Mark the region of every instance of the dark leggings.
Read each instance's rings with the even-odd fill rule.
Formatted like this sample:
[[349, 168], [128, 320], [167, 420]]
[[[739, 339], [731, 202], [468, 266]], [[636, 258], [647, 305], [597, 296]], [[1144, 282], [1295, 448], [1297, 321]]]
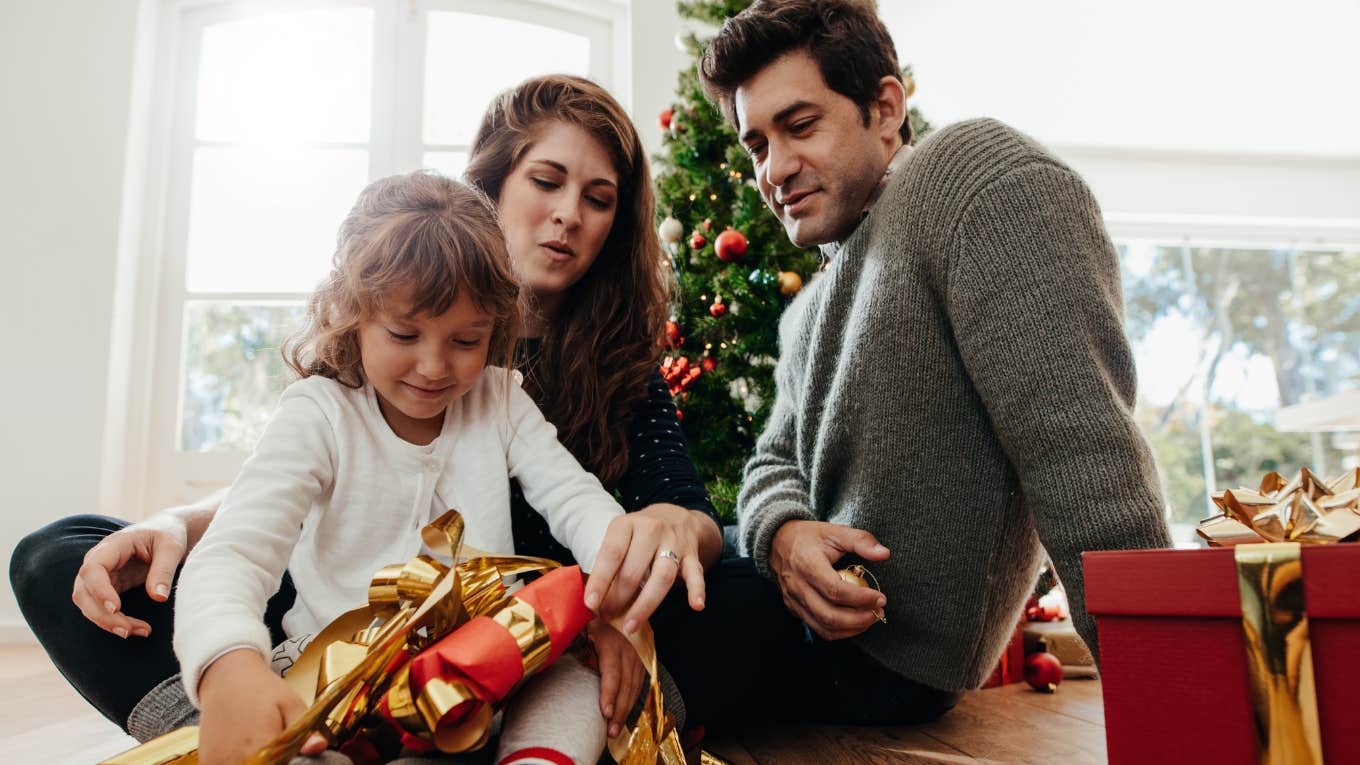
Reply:
[[[71, 600], [73, 583], [87, 551], [105, 537], [129, 524], [125, 521], [98, 515], [80, 515], [58, 520], [26, 536], [14, 550], [10, 563], [10, 582], [22, 613], [39, 641], [63, 676], [89, 703], [126, 731], [129, 713], [149, 690], [180, 671], [172, 647], [174, 588], [165, 604], [152, 600], [141, 585], [121, 594], [122, 611], [151, 625], [149, 637], [120, 638], [88, 621]], [[286, 573], [279, 592], [269, 601], [265, 619], [275, 643], [283, 641], [282, 616], [292, 605], [296, 594]]]
[[[674, 589], [652, 617], [659, 655], [685, 698], [688, 724], [718, 730], [765, 719], [812, 720], [832, 723], [901, 724], [934, 719], [958, 702], [959, 694], [942, 692], [897, 676], [860, 652], [851, 641], [828, 642], [810, 637], [805, 627], [786, 610], [776, 586], [756, 572], [750, 558], [725, 559], [708, 574], [705, 611], [690, 611], [683, 587]], [[167, 603], [153, 602], [140, 585], [122, 594], [122, 611], [151, 625], [150, 637], [122, 639], [90, 623], [71, 601], [71, 587], [86, 552], [106, 536], [129, 524], [96, 514], [61, 519], [23, 538], [11, 557], [10, 580], [22, 613], [53, 662], [76, 690], [110, 720], [125, 729], [130, 712], [148, 691], [179, 671], [172, 647], [174, 589]], [[284, 639], [280, 621], [296, 597], [286, 573], [279, 592], [269, 601], [266, 620], [275, 644]]]

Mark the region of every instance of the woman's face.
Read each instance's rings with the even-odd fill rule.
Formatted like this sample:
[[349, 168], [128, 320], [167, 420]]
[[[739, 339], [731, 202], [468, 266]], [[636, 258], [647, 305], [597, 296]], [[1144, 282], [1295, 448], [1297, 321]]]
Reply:
[[512, 262], [525, 287], [530, 290], [545, 313], [554, 313], [566, 291], [583, 277], [602, 249], [614, 220], [619, 200], [618, 177], [606, 148], [581, 127], [556, 120], [542, 125], [536, 132], [535, 140], [504, 182], [497, 202]]

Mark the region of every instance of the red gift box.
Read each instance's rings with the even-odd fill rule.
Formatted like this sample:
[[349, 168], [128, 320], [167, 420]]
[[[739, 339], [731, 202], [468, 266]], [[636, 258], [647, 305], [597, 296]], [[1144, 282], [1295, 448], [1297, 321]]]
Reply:
[[[1256, 763], [1259, 749], [1251, 697], [1236, 564], [1232, 547], [1195, 550], [1154, 550], [1090, 552], [1083, 555], [1087, 611], [1097, 618], [1109, 763]], [[1302, 545], [1301, 560], [1323, 754], [1326, 763], [1360, 763], [1360, 727], [1353, 718], [1360, 705], [1360, 600], [1354, 585], [1360, 578], [1360, 544]]]
[[1008, 643], [995, 668], [986, 681], [982, 684], [981, 688], [990, 688], [1023, 681], [1023, 671], [1025, 654], [1024, 649], [1023, 621], [1017, 626], [1011, 639]]

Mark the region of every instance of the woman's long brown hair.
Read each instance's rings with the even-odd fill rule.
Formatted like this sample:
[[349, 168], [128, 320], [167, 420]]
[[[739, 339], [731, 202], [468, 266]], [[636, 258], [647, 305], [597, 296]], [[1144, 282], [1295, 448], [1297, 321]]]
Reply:
[[558, 75], [530, 79], [499, 95], [488, 108], [474, 140], [464, 178], [497, 201], [504, 182], [532, 144], [541, 126], [556, 120], [581, 127], [608, 150], [620, 180], [615, 220], [601, 251], [582, 279], [570, 288], [557, 315], [549, 325], [538, 361], [524, 371], [526, 389], [558, 430], [560, 440], [582, 464], [608, 486], [614, 485], [629, 467], [627, 432], [633, 411], [647, 394], [647, 384], [659, 361], [659, 344], [670, 292], [662, 269], [663, 253], [654, 226], [654, 198], [645, 153], [632, 122], [617, 101], [603, 88], [583, 78]]

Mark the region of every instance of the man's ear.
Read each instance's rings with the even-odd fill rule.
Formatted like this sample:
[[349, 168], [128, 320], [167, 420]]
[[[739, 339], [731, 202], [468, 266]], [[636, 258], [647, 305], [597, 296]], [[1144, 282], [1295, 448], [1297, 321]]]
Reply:
[[870, 112], [875, 128], [883, 139], [888, 140], [894, 135], [898, 134], [903, 123], [907, 116], [905, 87], [899, 79], [889, 75], [881, 78], [876, 89], [874, 99], [870, 106]]

